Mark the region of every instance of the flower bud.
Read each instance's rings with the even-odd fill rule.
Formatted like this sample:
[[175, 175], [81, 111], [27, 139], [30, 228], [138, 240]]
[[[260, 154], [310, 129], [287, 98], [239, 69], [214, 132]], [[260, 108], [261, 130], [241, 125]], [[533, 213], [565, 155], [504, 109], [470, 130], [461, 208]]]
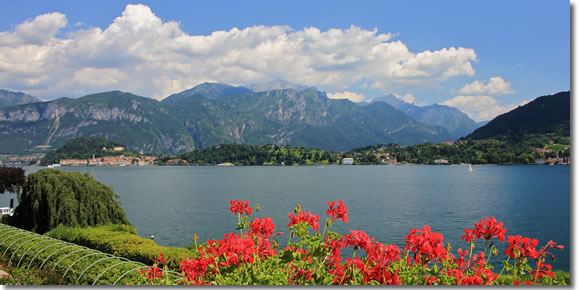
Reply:
[[295, 213], [300, 213], [301, 211], [301, 205], [298, 204], [298, 206], [297, 204], [294, 210]]

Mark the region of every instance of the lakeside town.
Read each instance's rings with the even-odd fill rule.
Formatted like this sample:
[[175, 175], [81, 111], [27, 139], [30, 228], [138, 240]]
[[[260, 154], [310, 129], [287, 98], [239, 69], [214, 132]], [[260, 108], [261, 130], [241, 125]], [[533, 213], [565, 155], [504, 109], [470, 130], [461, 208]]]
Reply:
[[[48, 165], [49, 167], [64, 166], [141, 166], [164, 165], [197, 165], [186, 160], [178, 158], [167, 159], [162, 161], [156, 156], [151, 155], [129, 156], [122, 155], [114, 156], [105, 156], [97, 157], [93, 154], [92, 158], [72, 158], [62, 159], [57, 163]], [[560, 156], [559, 153], [549, 148], [535, 148], [535, 153], [539, 156], [544, 156], [544, 158], [538, 158], [534, 159], [534, 164], [539, 165], [571, 165], [570, 156]], [[0, 165], [12, 166], [40, 165], [40, 161], [44, 158], [45, 153], [37, 153], [28, 155], [0, 155]], [[423, 164], [418, 162], [398, 161], [396, 156], [390, 152], [380, 152], [373, 154], [375, 161], [371, 164], [382, 165]], [[334, 162], [325, 164], [347, 165], [368, 164], [368, 162], [361, 162], [361, 156], [348, 157], [343, 153], [332, 153], [337, 157]], [[443, 158], [433, 159], [432, 165], [448, 165], [453, 164], [447, 159]], [[226, 166], [232, 166], [236, 164], [229, 162], [222, 162], [209, 165]], [[112, 152], [120, 152], [126, 150], [121, 146], [113, 147]], [[292, 165], [286, 164], [282, 161], [277, 164], [265, 164], [268, 165]], [[444, 145], [452, 145], [452, 142], [445, 142]], [[385, 150], [385, 147], [381, 147], [378, 151]], [[569, 150], [568, 145], [562, 150]], [[402, 149], [406, 146], [398, 146]], [[316, 165], [314, 164], [304, 164], [307, 165]]]

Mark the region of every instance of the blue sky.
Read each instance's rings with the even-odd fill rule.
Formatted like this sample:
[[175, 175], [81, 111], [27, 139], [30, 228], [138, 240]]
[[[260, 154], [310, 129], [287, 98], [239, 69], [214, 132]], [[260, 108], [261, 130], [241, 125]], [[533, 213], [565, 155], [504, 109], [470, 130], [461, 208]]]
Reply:
[[[0, 87], [29, 93], [47, 99], [62, 97], [78, 97], [88, 93], [117, 89], [159, 99], [204, 81], [217, 81], [239, 85], [264, 82], [277, 78], [318, 87], [336, 98], [347, 97], [354, 101], [366, 100], [392, 92], [404, 99], [419, 104], [442, 103], [458, 107], [477, 120], [489, 119], [536, 97], [570, 89], [570, 3], [562, 1], [97, 1], [11, 1], [4, 4], [0, 25], [0, 61], [0, 83]], [[126, 5], [142, 3], [139, 7]]]

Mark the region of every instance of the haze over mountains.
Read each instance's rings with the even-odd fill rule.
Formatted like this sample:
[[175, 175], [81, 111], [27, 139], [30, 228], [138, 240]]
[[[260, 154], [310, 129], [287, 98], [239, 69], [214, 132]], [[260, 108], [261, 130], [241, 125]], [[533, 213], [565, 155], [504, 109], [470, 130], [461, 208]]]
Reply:
[[427, 106], [418, 106], [404, 101], [398, 98], [392, 94], [373, 99], [370, 103], [384, 102], [405, 113], [416, 120], [426, 124], [444, 127], [452, 135], [457, 139], [467, 135], [480, 126], [476, 122], [469, 118], [466, 114], [455, 108], [443, 105], [435, 104]]
[[[180, 153], [224, 143], [263, 144], [272, 144], [314, 147], [325, 150], [342, 151], [369, 145], [393, 143], [408, 145], [426, 142], [438, 143], [455, 140], [471, 132], [477, 125], [463, 113], [454, 108], [437, 105], [421, 107], [405, 103], [393, 96], [385, 96], [363, 106], [345, 99], [329, 99], [325, 93], [312, 88], [301, 90], [293, 88], [271, 90], [271, 84], [252, 87], [256, 90], [216, 83], [205, 83], [170, 96], [161, 101], [117, 91], [99, 93], [76, 99], [63, 98], [51, 101], [22, 104], [0, 108], [0, 154], [22, 154], [62, 145], [70, 138], [81, 136], [100, 136], [126, 145], [132, 150], [153, 153]], [[284, 87], [290, 84], [279, 82], [279, 86]]]

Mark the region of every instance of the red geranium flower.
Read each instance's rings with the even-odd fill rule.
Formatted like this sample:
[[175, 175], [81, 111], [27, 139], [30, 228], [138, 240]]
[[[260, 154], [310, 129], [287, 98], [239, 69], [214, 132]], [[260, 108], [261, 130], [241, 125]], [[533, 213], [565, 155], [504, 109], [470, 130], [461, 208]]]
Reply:
[[443, 235], [439, 233], [435, 232], [432, 233], [430, 227], [426, 224], [422, 230], [418, 229], [411, 229], [408, 236], [403, 238], [407, 240], [403, 250], [410, 250], [415, 253], [414, 259], [415, 263], [421, 263], [421, 256], [426, 257], [430, 262], [436, 258], [443, 259], [447, 256], [447, 251], [442, 243], [443, 239]]
[[288, 227], [305, 222], [306, 222], [315, 230], [319, 230], [319, 217], [320, 216], [311, 214], [311, 212], [307, 212], [307, 213], [301, 211], [294, 215], [290, 212], [288, 215], [290, 219], [290, 223], [286, 226]]
[[229, 202], [231, 206], [230, 207], [230, 211], [234, 214], [241, 214], [245, 213], [247, 217], [248, 216], [252, 213], [252, 208], [248, 206], [249, 202], [250, 201], [246, 201], [230, 200]]
[[537, 272], [537, 277], [540, 278], [547, 276], [551, 277], [553, 279], [555, 275], [554, 274], [551, 270], [552, 266], [548, 264], [538, 263], [537, 261], [536, 265], [539, 267], [535, 269], [531, 272], [531, 274], [534, 278], [535, 277]]
[[464, 230], [466, 234], [461, 237], [463, 239], [468, 243], [475, 240], [476, 238], [476, 237], [473, 233], [473, 229], [466, 229]]
[[535, 249], [538, 243], [538, 239], [531, 239], [527, 237], [522, 237], [519, 235], [513, 236], [509, 234], [508, 239], [509, 245], [504, 252], [505, 255], [509, 255], [511, 259], [512, 258], [520, 258], [529, 257], [534, 259], [538, 258], [539, 252]]
[[486, 217], [475, 225], [475, 229], [472, 233], [480, 239], [489, 240], [496, 236], [501, 242], [505, 242], [505, 234], [507, 230], [503, 227], [503, 223], [501, 222], [498, 223], [494, 216], [490, 218]]
[[159, 267], [151, 266], [147, 269], [141, 271], [141, 274], [145, 274], [148, 280], [153, 280], [157, 278], [161, 278], [162, 274], [162, 270]]
[[363, 231], [357, 231], [351, 230], [351, 234], [347, 235], [345, 235], [345, 239], [348, 246], [355, 246], [353, 247], [355, 250], [360, 249], [365, 249], [365, 250], [372, 246], [372, 243], [368, 235]]
[[254, 221], [249, 223], [250, 227], [250, 234], [254, 235], [258, 235], [264, 238], [267, 238], [274, 233], [275, 226], [272, 221], [272, 217], [267, 217], [265, 218], [259, 219], [255, 219]]
[[[326, 211], [326, 216], [330, 215], [332, 221], [335, 221], [336, 219], [340, 219], [344, 222], [348, 222], [348, 218], [347, 214], [348, 210], [346, 206], [343, 205], [343, 201], [341, 199], [337, 204], [336, 201], [328, 202], [325, 203], [329, 206], [329, 210]], [[337, 205], [335, 209], [334, 206]]]
[[516, 281], [518, 280], [514, 281], [513, 280], [513, 285], [521, 285], [522, 282], [526, 285], [532, 285], [532, 281]]

